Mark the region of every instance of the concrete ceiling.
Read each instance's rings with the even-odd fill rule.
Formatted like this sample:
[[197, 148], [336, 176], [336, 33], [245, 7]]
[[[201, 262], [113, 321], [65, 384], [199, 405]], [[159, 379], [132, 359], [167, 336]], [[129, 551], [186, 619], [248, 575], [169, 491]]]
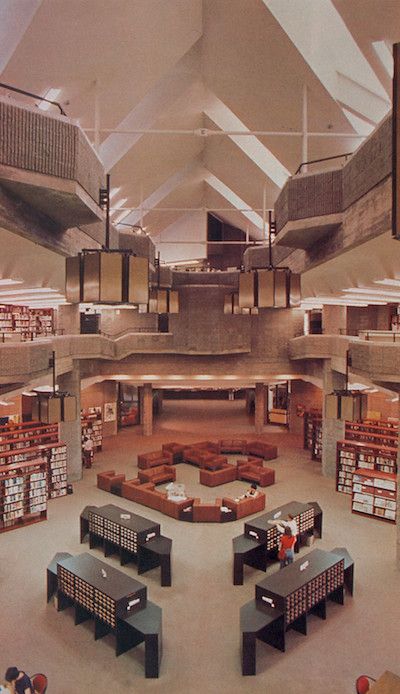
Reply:
[[[301, 132], [304, 84], [308, 95], [308, 130], [337, 136], [309, 138], [308, 159], [354, 150], [361, 141], [356, 135], [372, 126], [389, 107], [390, 78], [371, 43], [400, 41], [400, 9], [396, 0], [310, 0], [302, 0], [303, 16], [296, 16], [294, 32], [287, 9], [297, 7], [289, 0], [158, 0], [18, 0], [19, 22], [12, 20], [16, 2], [3, 0], [2, 11], [8, 37], [0, 49], [1, 81], [44, 95], [49, 88], [61, 88], [58, 99], [70, 117], [78, 120], [94, 143], [96, 124], [98, 152], [112, 176], [112, 186], [120, 188], [112, 204], [126, 208], [126, 222], [137, 223], [141, 218], [156, 241], [166, 228], [187, 218], [187, 208], [232, 208], [228, 212], [217, 210], [217, 215], [248, 231], [255, 238], [260, 238], [260, 228], [235, 208], [241, 200], [249, 209], [262, 209], [264, 185], [267, 207], [271, 207], [286, 176], [295, 171], [303, 156], [300, 136], [201, 136], [192, 132], [201, 130]], [[105, 131], [119, 128], [133, 131], [164, 130], [189, 130], [192, 134], [117, 134]], [[325, 15], [335, 27], [335, 44], [321, 23], [321, 37], [315, 28]], [[329, 63], [323, 64], [317, 49], [323, 38]], [[181, 209], [139, 212], [141, 201], [144, 208], [172, 207]], [[369, 88], [371, 108], [365, 105], [365, 88]], [[198, 232], [198, 226], [185, 232], [188, 237]], [[209, 185], [215, 176], [222, 185]], [[125, 210], [115, 211], [115, 218], [123, 215]], [[353, 138], [343, 138], [342, 133], [354, 134]]]

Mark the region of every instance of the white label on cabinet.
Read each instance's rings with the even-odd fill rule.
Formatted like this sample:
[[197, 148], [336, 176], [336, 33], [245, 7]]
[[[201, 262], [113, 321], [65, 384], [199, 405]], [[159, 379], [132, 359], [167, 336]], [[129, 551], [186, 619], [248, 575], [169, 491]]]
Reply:
[[282, 512], [280, 511], [276, 513], [275, 513], [273, 517], [275, 519], [279, 518], [282, 514]]
[[300, 568], [300, 571], [304, 571], [309, 565], [309, 561], [306, 561], [302, 563], [299, 568]]
[[249, 535], [253, 536], [254, 537], [258, 540], [259, 538], [258, 534], [254, 531], [249, 531]]
[[127, 610], [129, 610], [133, 608], [136, 604], [140, 603], [140, 598], [136, 598], [138, 599], [134, 599], [128, 602]]
[[265, 596], [262, 596], [262, 600], [267, 603], [272, 607], [274, 608], [275, 606], [275, 604], [272, 598], [269, 598]]

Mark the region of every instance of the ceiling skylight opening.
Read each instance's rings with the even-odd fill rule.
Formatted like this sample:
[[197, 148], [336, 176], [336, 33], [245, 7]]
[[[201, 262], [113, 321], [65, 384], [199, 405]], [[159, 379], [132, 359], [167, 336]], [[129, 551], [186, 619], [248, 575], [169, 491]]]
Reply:
[[121, 190], [121, 186], [117, 187], [114, 187], [110, 189], [110, 200]]
[[387, 44], [385, 40], [377, 41], [371, 43], [373, 48], [385, 70], [390, 78], [393, 78], [394, 65], [393, 60], [393, 55]]
[[381, 280], [375, 280], [374, 283], [380, 285], [397, 287], [400, 288], [400, 279], [395, 279], [385, 278]]
[[48, 101], [55, 101], [58, 97], [61, 92], [61, 88], [49, 88], [45, 93], [43, 97], [43, 99], [47, 99], [47, 101], [42, 101], [38, 104], [38, 108], [42, 110], [47, 110], [49, 109], [51, 105]]
[[121, 209], [124, 205], [127, 202], [128, 198], [123, 198], [114, 204], [110, 212], [111, 214], [112, 215], [113, 215]]
[[10, 286], [15, 285], [22, 284], [23, 282], [23, 280], [17, 280], [13, 279], [3, 278], [4, 279], [0, 279], [0, 287]]

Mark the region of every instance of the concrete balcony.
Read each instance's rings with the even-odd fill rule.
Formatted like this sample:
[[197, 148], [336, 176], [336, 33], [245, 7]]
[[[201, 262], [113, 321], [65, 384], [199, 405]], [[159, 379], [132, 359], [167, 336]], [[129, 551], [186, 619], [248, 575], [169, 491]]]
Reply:
[[0, 184], [10, 194], [11, 200], [22, 202], [57, 225], [58, 229], [65, 229], [79, 225], [89, 225], [102, 220], [104, 215], [98, 205], [99, 188], [105, 186], [105, 176], [103, 166], [82, 130], [71, 120], [63, 116], [49, 115], [39, 110], [27, 108], [9, 100], [0, 101], [0, 122], [2, 130], [2, 136], [0, 144]]
[[352, 338], [347, 336], [337, 335], [304, 335], [290, 340], [289, 345], [289, 357], [293, 360], [316, 359], [330, 359], [334, 358], [345, 359], [347, 350], [349, 346], [350, 341], [357, 338]]

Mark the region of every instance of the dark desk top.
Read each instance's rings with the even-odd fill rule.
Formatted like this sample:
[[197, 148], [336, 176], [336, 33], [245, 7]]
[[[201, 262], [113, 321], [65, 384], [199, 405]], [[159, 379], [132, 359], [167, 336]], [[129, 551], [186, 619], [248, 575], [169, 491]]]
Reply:
[[[147, 587], [145, 585], [130, 577], [106, 563], [101, 561], [86, 552], [79, 555], [60, 560], [58, 564], [110, 597], [114, 600], [118, 600]], [[106, 571], [107, 576], [103, 577], [101, 570]]]
[[138, 630], [145, 635], [159, 633], [161, 629], [162, 613], [162, 609], [157, 605], [148, 600], [146, 606], [147, 607], [123, 619], [122, 621]]
[[335, 554], [344, 559], [344, 568], [345, 570], [350, 566], [354, 564], [354, 561], [346, 548], [342, 547], [337, 547], [331, 550], [330, 550], [332, 554]]
[[[160, 524], [144, 517], [138, 515], [112, 504], [110, 504], [94, 509], [93, 513], [112, 521], [126, 528], [128, 528], [137, 532], [145, 531], [150, 529], [154, 530], [154, 526], [158, 526], [158, 530], [160, 530]], [[127, 519], [121, 518], [121, 514], [131, 516]]]
[[160, 535], [161, 536], [157, 536], [142, 544], [139, 546], [146, 548], [155, 552], [158, 554], [166, 554], [166, 555], [171, 553], [172, 544], [172, 540], [164, 536]]
[[[319, 549], [315, 549], [295, 562], [274, 573], [255, 585], [265, 590], [270, 591], [282, 597], [286, 597], [340, 561], [340, 556]], [[308, 560], [309, 564], [303, 571], [300, 571], [300, 566]]]
[[241, 631], [255, 633], [273, 622], [283, 616], [284, 612], [264, 606], [260, 610], [255, 600], [251, 600], [240, 608], [240, 627]]
[[243, 554], [256, 548], [259, 548], [261, 544], [260, 541], [254, 540], [243, 534], [234, 538], [233, 539], [233, 549], [235, 554]]
[[[292, 501], [282, 506], [274, 509], [245, 523], [245, 525], [264, 530], [268, 530], [274, 525], [268, 522], [270, 520], [286, 520], [289, 513], [290, 515], [296, 516], [306, 511], [310, 508], [310, 504]], [[279, 518], [274, 518], [275, 515], [280, 512]]]

